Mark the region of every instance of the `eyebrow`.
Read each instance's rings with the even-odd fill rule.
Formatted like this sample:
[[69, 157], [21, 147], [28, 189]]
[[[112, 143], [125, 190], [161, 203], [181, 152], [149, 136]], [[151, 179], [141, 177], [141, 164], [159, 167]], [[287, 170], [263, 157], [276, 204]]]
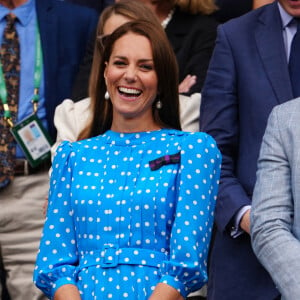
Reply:
[[[138, 62], [154, 62], [154, 60], [149, 58], [150, 59], [144, 58], [143, 59], [139, 59]], [[122, 56], [116, 55], [111, 58], [117, 59], [116, 58], [124, 60], [125, 60], [129, 59], [125, 56]]]

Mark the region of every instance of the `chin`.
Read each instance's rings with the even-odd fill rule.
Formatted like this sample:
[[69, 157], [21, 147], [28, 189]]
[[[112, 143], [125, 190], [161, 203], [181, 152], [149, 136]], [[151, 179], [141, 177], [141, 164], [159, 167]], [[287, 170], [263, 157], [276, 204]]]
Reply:
[[288, 3], [288, 4], [285, 8], [288, 13], [292, 16], [296, 18], [299, 18], [300, 16], [300, 0], [289, 0]]

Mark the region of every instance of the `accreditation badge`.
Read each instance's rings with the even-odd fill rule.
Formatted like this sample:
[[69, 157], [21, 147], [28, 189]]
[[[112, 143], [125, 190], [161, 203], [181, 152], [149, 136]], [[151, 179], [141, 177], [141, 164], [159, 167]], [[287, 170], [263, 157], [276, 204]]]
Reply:
[[51, 147], [53, 143], [47, 131], [43, 126], [41, 121], [36, 114], [32, 114], [27, 118], [23, 120], [10, 129], [15, 139], [23, 151], [30, 164], [33, 168], [38, 166], [41, 163], [47, 160], [51, 157]]

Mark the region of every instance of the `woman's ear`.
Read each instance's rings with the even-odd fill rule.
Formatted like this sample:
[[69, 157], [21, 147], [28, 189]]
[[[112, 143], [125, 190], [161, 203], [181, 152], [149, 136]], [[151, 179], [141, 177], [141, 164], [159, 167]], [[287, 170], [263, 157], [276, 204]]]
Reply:
[[108, 62], [103, 63], [105, 64], [104, 74], [105, 84], [106, 82], [107, 72], [107, 68]]
[[108, 65], [110, 63], [106, 62], [103, 64], [105, 65], [104, 72], [104, 77], [106, 80], [107, 75], [107, 71]]

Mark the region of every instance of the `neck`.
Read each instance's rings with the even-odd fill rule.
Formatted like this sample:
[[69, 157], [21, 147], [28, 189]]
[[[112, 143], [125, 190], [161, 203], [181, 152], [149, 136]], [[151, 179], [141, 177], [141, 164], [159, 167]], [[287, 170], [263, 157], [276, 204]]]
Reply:
[[3, 6], [7, 7], [9, 9], [13, 9], [19, 6], [20, 6], [26, 2], [28, 0], [0, 0], [0, 4]]
[[127, 120], [122, 120], [124, 121], [113, 122], [111, 128], [111, 130], [116, 132], [131, 133], [139, 132], [154, 131], [161, 129], [161, 127], [153, 121], [153, 124], [151, 121], [151, 124], [146, 124], [142, 122], [138, 121], [138, 122], [131, 120], [133, 121]]

